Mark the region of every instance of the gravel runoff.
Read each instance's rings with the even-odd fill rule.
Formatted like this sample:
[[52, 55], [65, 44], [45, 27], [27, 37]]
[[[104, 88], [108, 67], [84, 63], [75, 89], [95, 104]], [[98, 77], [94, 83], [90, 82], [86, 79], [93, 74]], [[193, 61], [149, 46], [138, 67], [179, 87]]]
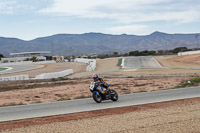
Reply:
[[166, 106], [158, 108], [144, 108], [143, 110], [130, 112], [126, 113], [111, 115], [107, 115], [94, 118], [88, 118], [80, 120], [74, 120], [66, 122], [57, 122], [49, 124], [33, 126], [22, 128], [14, 129], [10, 131], [8, 130], [2, 132], [11, 133], [50, 133], [103, 133], [101, 132], [108, 133], [134, 133], [132, 132], [141, 133], [167, 133], [171, 132], [175, 133], [187, 133], [200, 132], [200, 125], [199, 127], [200, 119], [200, 110], [199, 112], [200, 104], [200, 100], [197, 101], [192, 101], [181, 104], [177, 104], [170, 106]]

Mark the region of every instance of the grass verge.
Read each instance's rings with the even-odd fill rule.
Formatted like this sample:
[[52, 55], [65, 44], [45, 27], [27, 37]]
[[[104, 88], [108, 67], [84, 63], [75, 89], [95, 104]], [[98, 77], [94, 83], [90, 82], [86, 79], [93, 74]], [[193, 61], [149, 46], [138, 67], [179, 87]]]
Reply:
[[192, 78], [189, 80], [182, 82], [177, 86], [180, 88], [189, 87], [194, 86], [198, 86], [200, 83], [200, 76], [198, 76], [193, 78]]
[[5, 70], [9, 68], [0, 68], [0, 71], [4, 71]]
[[120, 67], [122, 63], [122, 58], [121, 58], [117, 60], [119, 61], [118, 62], [117, 66], [119, 66]]
[[12, 103], [5, 103], [7, 104], [0, 105], [0, 107], [12, 106], [25, 105], [27, 105], [22, 102], [18, 103], [10, 102]]
[[12, 86], [8, 85], [4, 85], [0, 86], [0, 92], [13, 90], [24, 89], [29, 89], [41, 87], [47, 87], [52, 86], [50, 87], [59, 86], [70, 84], [71, 83], [65, 82], [52, 82], [50, 83], [45, 83], [31, 84], [28, 85], [24, 84], [20, 84], [10, 85]]

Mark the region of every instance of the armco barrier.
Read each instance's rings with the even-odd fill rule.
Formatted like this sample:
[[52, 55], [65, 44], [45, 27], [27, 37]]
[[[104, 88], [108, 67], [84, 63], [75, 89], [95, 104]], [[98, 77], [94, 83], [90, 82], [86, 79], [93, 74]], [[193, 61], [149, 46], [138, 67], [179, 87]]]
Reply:
[[69, 70], [65, 70], [60, 72], [46, 73], [40, 74], [38, 75], [34, 78], [32, 79], [46, 79], [57, 78], [66, 76], [73, 73], [73, 69], [67, 69]]
[[4, 77], [0, 77], [0, 81], [10, 81], [23, 80], [29, 80], [29, 75], [15, 75], [17, 76]]
[[178, 56], [186, 55], [195, 54], [200, 54], [200, 50], [196, 51], [193, 51], [181, 52], [178, 53]]
[[93, 71], [96, 69], [96, 60], [94, 59], [87, 59], [81, 58], [77, 58], [73, 61], [78, 62], [90, 64], [86, 67], [86, 71], [88, 72]]

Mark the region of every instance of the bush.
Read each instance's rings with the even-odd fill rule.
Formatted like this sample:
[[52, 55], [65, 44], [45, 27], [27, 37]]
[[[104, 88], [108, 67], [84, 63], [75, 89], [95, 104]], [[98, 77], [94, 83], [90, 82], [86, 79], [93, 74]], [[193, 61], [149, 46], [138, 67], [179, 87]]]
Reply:
[[0, 54], [0, 61], [1, 59], [1, 58], [5, 57], [2, 55], [4, 54]]
[[173, 48], [172, 53], [176, 54], [180, 52], [183, 52], [189, 50], [185, 47], [178, 47], [174, 49]]
[[187, 81], [181, 82], [179, 86], [177, 87], [184, 87], [197, 86], [200, 82], [200, 77], [198, 76], [196, 77], [195, 77]]

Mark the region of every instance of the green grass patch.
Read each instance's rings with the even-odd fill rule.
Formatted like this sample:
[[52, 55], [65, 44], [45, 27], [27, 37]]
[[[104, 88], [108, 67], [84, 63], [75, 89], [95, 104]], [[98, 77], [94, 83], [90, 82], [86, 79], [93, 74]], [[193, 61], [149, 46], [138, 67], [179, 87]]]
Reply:
[[56, 101], [60, 101], [71, 100], [71, 98], [67, 97], [62, 97]]
[[90, 95], [80, 95], [82, 96], [78, 96], [73, 99], [81, 99], [93, 97]]
[[9, 69], [7, 68], [0, 68], [0, 71], [3, 71]]
[[119, 66], [120, 67], [122, 63], [122, 58], [121, 58], [117, 60], [119, 61], [118, 62], [117, 66]]
[[47, 87], [52, 86], [50, 87], [65, 85], [70, 83], [66, 82], [52, 82], [54, 83], [50, 83], [38, 84], [29, 84], [31, 85], [22, 84], [10, 86], [9, 85], [7, 86], [0, 86], [0, 92], [12, 90], [25, 89], [29, 89], [43, 87]]
[[2, 105], [0, 105], [0, 107], [12, 106], [25, 105], [27, 105], [21, 102], [19, 103], [10, 102], [12, 103], [6, 103]]
[[191, 79], [180, 83], [178, 87], [183, 88], [181, 87], [185, 87], [198, 86], [200, 83], [200, 78], [198, 75], [197, 77], [191, 78]]

